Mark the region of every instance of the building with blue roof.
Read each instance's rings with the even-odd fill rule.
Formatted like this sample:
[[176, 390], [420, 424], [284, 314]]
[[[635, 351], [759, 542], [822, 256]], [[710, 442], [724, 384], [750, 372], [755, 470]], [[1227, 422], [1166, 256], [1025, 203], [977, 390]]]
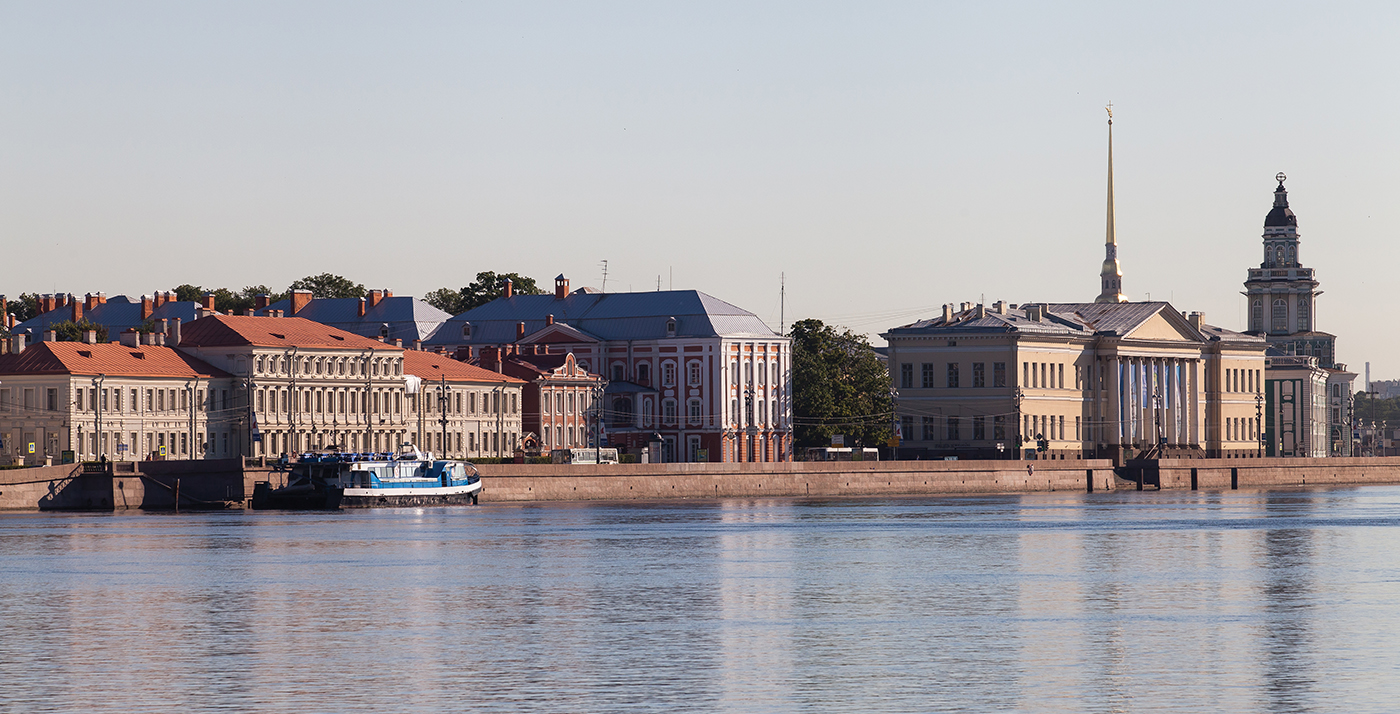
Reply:
[[396, 298], [390, 290], [371, 290], [366, 298], [314, 298], [310, 291], [295, 291], [286, 299], [271, 303], [260, 300], [254, 313], [258, 316], [278, 315], [300, 317], [366, 337], [381, 338], [390, 343], [401, 341], [400, 345], [411, 347], [415, 341], [427, 341], [451, 315], [419, 299], [405, 296]]
[[574, 354], [580, 369], [603, 376], [607, 385], [601, 403], [606, 443], [628, 453], [656, 443], [661, 452], [652, 456], [657, 461], [783, 461], [791, 458], [791, 359], [789, 339], [772, 330], [753, 313], [697, 290], [607, 293], [585, 288], [570, 291], [567, 277], [559, 275], [552, 295], [515, 295], [508, 288], [504, 297], [447, 319], [425, 343], [424, 349], [451, 351], [466, 359], [475, 359], [485, 347], [518, 353]]
[[78, 322], [84, 320], [106, 327], [110, 340], [115, 340], [118, 334], [129, 329], [139, 330], [148, 325], [163, 320], [180, 320], [185, 323], [191, 322], [201, 316], [201, 311], [212, 312], [212, 296], [207, 297], [207, 305], [191, 301], [176, 301], [173, 293], [167, 291], [133, 300], [123, 295], [108, 298], [105, 293], [87, 294], [80, 302], [74, 294], [41, 295], [39, 301], [39, 314], [10, 328], [13, 334], [27, 333], [36, 341], [56, 324], [67, 321]]

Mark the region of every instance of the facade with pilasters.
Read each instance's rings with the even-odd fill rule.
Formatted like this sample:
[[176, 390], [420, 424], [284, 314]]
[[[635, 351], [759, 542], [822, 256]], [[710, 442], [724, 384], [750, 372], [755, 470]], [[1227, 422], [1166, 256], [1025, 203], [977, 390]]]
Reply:
[[[1253, 398], [1263, 377], [1264, 340], [1205, 325], [1199, 312], [1186, 317], [1164, 302], [1138, 303], [1048, 303], [945, 306], [944, 316], [888, 330], [883, 336], [889, 342], [889, 362], [896, 386], [901, 458], [1016, 458], [1134, 458], [1145, 454], [1247, 456], [1257, 454], [1260, 409]], [[1034, 451], [1041, 439], [1048, 441], [1048, 452]]]

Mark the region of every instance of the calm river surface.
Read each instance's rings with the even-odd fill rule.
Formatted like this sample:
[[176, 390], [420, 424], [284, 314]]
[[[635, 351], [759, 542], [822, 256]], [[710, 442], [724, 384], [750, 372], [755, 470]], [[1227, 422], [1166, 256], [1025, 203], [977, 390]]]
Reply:
[[0, 516], [0, 712], [434, 712], [438, 711], [837, 712], [1386, 712], [1400, 707], [1400, 487], [1331, 490], [1061, 494], [1019, 496], [580, 504], [486, 504], [473, 508], [373, 510], [323, 514], [11, 514]]

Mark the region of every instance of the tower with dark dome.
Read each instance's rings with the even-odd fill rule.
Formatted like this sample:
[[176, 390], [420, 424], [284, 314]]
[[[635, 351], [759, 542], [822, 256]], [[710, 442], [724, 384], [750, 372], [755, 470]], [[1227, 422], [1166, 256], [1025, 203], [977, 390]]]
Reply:
[[1317, 357], [1320, 368], [1333, 368], [1335, 361], [1335, 336], [1315, 329], [1316, 297], [1322, 294], [1312, 269], [1302, 266], [1297, 218], [1289, 206], [1284, 173], [1275, 176], [1278, 184], [1274, 192], [1274, 202], [1264, 221], [1263, 244], [1263, 260], [1258, 268], [1249, 269], [1244, 292], [1248, 301], [1248, 331], [1265, 337], [1272, 347], [1285, 354]]

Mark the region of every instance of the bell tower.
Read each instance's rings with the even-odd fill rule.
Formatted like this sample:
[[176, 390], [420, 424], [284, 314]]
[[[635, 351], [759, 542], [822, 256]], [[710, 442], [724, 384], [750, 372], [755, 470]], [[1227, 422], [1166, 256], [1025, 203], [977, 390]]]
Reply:
[[1263, 259], [1258, 268], [1251, 268], [1244, 284], [1248, 305], [1248, 331], [1265, 337], [1271, 346], [1288, 354], [1316, 356], [1321, 367], [1331, 368], [1335, 360], [1335, 336], [1315, 330], [1315, 298], [1322, 294], [1312, 269], [1302, 266], [1296, 216], [1289, 206], [1285, 173], [1276, 174], [1273, 205], [1265, 218], [1262, 237]]

